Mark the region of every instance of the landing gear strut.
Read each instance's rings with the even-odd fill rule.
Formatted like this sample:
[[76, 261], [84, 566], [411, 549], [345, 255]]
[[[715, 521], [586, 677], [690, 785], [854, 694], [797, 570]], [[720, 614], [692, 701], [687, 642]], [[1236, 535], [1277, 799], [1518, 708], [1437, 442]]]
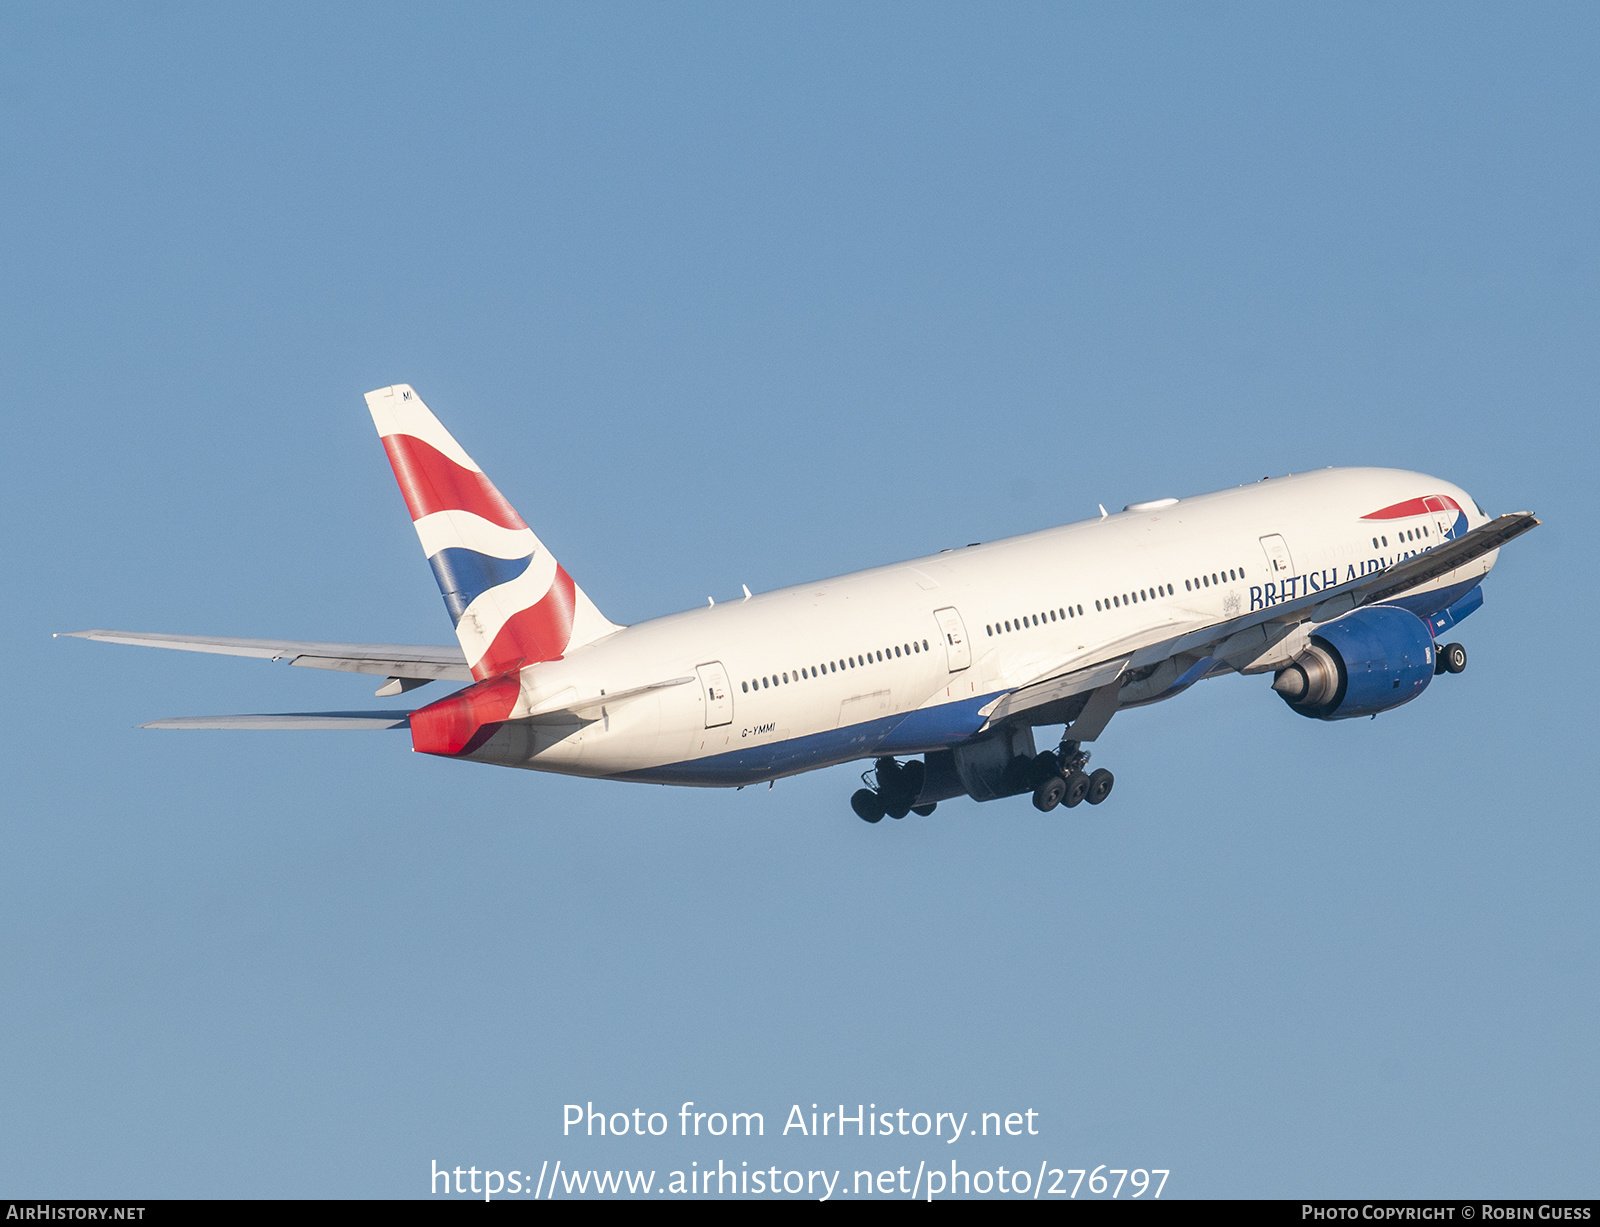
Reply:
[[[937, 803], [915, 804], [924, 786], [926, 768], [921, 760], [912, 760], [900, 765], [892, 756], [876, 759], [873, 770], [862, 775], [863, 783], [869, 785], [855, 792], [851, 799], [852, 810], [868, 823], [877, 823], [886, 815], [898, 820], [910, 813], [927, 816], [934, 812]], [[868, 775], [875, 776], [876, 789], [872, 788]]]
[[1050, 812], [1060, 804], [1071, 808], [1086, 800], [1096, 806], [1109, 796], [1114, 784], [1114, 775], [1103, 767], [1087, 775], [1084, 770], [1091, 755], [1076, 741], [1064, 740], [1056, 753], [1046, 752], [1035, 757], [1032, 768], [1034, 784], [1033, 805], [1042, 812]]

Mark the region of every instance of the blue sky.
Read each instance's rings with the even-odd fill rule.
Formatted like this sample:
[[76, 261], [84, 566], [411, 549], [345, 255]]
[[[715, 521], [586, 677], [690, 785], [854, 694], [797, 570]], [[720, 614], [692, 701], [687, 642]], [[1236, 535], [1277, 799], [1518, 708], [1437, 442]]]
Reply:
[[[0, 15], [0, 360], [11, 445], [0, 451], [9, 701], [0, 715], [0, 1191], [17, 1196], [424, 1195], [430, 1161], [493, 1168], [741, 1163], [840, 1168], [934, 1162], [1171, 1168], [1167, 1196], [1592, 1196], [1600, 1150], [1593, 655], [1580, 633], [1594, 604], [1600, 20], [1589, 6], [1178, 6], [217, 7], [51, 5]], [[1116, 720], [1095, 750], [1119, 781], [1107, 806], [1040, 817], [1021, 799], [868, 827], [850, 815], [848, 767], [737, 793], [592, 783], [424, 759], [398, 734], [158, 734], [132, 726], [165, 715], [365, 706], [363, 678], [50, 639], [79, 627], [444, 643], [450, 629], [360, 398], [369, 387], [414, 384], [606, 613], [619, 622], [1082, 517], [1107, 507], [1337, 463], [1415, 467], [1463, 484], [1492, 512], [1530, 507], [1548, 523], [1507, 551], [1462, 639], [1470, 669], [1377, 721], [1302, 721], [1256, 679], [1223, 680]], [[1041, 1113], [1039, 1137], [948, 1148], [908, 1138], [838, 1147], [771, 1136], [793, 1103]], [[685, 1101], [766, 1114], [769, 1137], [749, 1144], [561, 1138], [562, 1104], [671, 1111]]]

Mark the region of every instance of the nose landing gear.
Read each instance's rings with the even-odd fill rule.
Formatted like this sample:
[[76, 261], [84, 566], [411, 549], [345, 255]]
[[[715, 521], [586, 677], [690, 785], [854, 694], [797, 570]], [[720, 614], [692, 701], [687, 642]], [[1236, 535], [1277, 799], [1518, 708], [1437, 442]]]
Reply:
[[1459, 643], [1451, 643], [1441, 646], [1436, 645], [1434, 675], [1446, 673], [1459, 674], [1465, 670], [1467, 662], [1466, 648]]

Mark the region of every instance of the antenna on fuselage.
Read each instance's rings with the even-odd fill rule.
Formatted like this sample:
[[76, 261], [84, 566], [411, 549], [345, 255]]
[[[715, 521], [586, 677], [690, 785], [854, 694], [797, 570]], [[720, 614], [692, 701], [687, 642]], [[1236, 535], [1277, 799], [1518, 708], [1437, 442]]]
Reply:
[[1108, 513], [1103, 504], [1097, 504], [1101, 514], [1101, 519], [1104, 519], [1108, 517]]

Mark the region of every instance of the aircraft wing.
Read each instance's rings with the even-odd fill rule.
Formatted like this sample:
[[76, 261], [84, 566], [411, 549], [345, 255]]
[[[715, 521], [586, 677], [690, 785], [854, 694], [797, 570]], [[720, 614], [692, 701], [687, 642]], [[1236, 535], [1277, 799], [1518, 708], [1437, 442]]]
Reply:
[[[1084, 693], [1104, 692], [1092, 715], [1100, 727], [1083, 729], [1085, 741], [1098, 734], [1109, 716], [1108, 702], [1125, 673], [1185, 656], [1195, 659], [1246, 656], [1264, 651], [1291, 628], [1303, 622], [1325, 623], [1357, 608], [1385, 601], [1478, 560], [1541, 523], [1530, 511], [1505, 514], [1457, 538], [1400, 563], [1331, 588], [1306, 593], [1221, 623], [1210, 623], [1183, 631], [1181, 622], [1148, 629], [1046, 669], [1002, 696], [985, 711], [989, 724]], [[1078, 723], [1091, 715], [1087, 706]]]
[[406, 645], [239, 638], [93, 629], [58, 634], [107, 642], [188, 651], [288, 661], [297, 666], [424, 680], [473, 681], [463, 653], [458, 646]]

